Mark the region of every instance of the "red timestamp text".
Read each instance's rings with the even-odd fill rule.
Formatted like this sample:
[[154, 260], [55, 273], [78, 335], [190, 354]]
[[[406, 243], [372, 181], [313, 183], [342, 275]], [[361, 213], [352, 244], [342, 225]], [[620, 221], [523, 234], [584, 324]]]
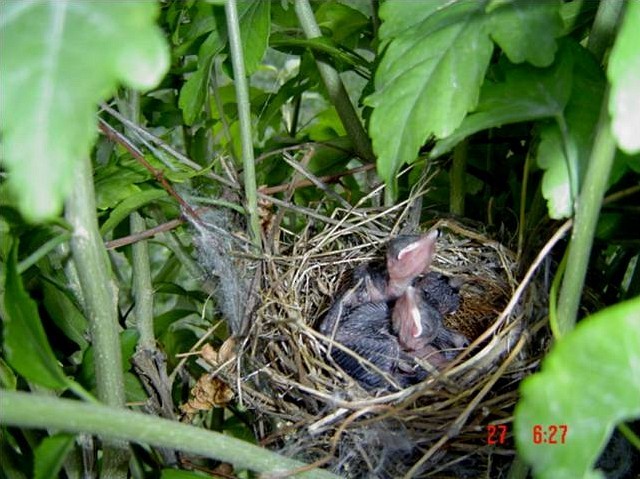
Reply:
[[534, 444], [548, 444], [552, 445], [561, 444], [561, 445], [566, 443], [566, 439], [568, 432], [568, 426], [565, 424], [550, 425], [544, 426], [539, 424], [533, 425], [532, 434], [532, 439]]
[[487, 445], [501, 445], [505, 444], [506, 439], [508, 430], [508, 426], [505, 424], [488, 424], [486, 428], [487, 430], [487, 435], [486, 439]]

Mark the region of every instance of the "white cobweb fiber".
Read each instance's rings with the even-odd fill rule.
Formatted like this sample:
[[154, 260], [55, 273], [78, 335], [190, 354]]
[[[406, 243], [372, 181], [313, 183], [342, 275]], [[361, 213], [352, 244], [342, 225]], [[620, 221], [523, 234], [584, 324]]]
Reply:
[[208, 210], [199, 214], [200, 221], [192, 220], [190, 222], [196, 233], [193, 239], [197, 252], [198, 260], [208, 276], [215, 280], [216, 290], [216, 298], [219, 310], [227, 321], [233, 335], [242, 332], [248, 295], [251, 268], [248, 267], [247, 261], [240, 258], [237, 253], [245, 252], [246, 244], [234, 237], [233, 232], [235, 228], [228, 214], [222, 211], [214, 210]]

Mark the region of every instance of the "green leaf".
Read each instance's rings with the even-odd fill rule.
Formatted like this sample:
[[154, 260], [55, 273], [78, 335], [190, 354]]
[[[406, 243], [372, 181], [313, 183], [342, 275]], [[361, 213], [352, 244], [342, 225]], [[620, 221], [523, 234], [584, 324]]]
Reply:
[[17, 379], [14, 373], [8, 364], [0, 357], [0, 389], [16, 390], [17, 386]]
[[533, 2], [528, 1], [513, 1], [506, 3], [498, 8], [490, 9], [491, 14], [488, 21], [488, 25], [493, 39], [502, 49], [513, 63], [519, 63], [526, 61], [535, 66], [542, 67], [548, 66], [552, 63], [557, 48], [555, 38], [559, 36], [563, 29], [563, 23], [559, 12], [562, 2], [558, 0], [539, 2]]
[[72, 449], [75, 441], [75, 436], [70, 434], [58, 434], [45, 438], [38, 446], [35, 451], [34, 479], [45, 479], [54, 477], [58, 477], [58, 474], [62, 468], [66, 457]]
[[640, 35], [640, 3], [636, 1], [627, 2], [627, 9], [623, 23], [611, 53], [608, 69], [608, 76], [611, 83], [611, 90], [609, 102], [609, 111], [612, 118], [612, 131], [620, 148], [627, 153], [634, 153], [640, 151], [640, 88]]
[[132, 88], [145, 89], [156, 85], [168, 67], [169, 57], [161, 32], [154, 24], [158, 9], [156, 2], [64, 2], [51, 0], [28, 2], [3, 2], [0, 19], [0, 92], [0, 122], [10, 183], [19, 200], [21, 212], [28, 220], [39, 221], [55, 216], [60, 212], [64, 199], [73, 186], [73, 172], [77, 162], [90, 153], [97, 132], [95, 110], [96, 104], [109, 96], [120, 81]]
[[161, 475], [160, 479], [201, 479], [205, 477], [212, 477], [201, 473], [181, 470], [173, 469], [163, 469]]
[[[237, 5], [241, 40], [245, 65], [246, 74], [250, 75], [255, 72], [263, 57], [267, 48], [271, 25], [270, 17], [271, 1], [255, 0], [238, 0]], [[222, 38], [227, 42], [228, 37], [227, 30], [225, 13], [223, 7], [214, 7], [217, 25]]]
[[538, 148], [536, 157], [538, 164], [545, 171], [542, 181], [542, 193], [547, 201], [549, 216], [555, 220], [570, 217], [573, 213], [573, 206], [580, 187], [589, 158], [594, 132], [598, 119], [605, 86], [605, 79], [599, 64], [589, 52], [578, 44], [570, 43], [566, 54], [573, 58], [573, 82], [571, 96], [563, 113], [556, 116], [557, 121], [548, 123], [541, 128], [540, 135], [541, 141]]
[[25, 290], [20, 276], [17, 271], [17, 244], [14, 244], [13, 250], [6, 264], [6, 273], [4, 303], [5, 312], [4, 339], [4, 349], [6, 353], [6, 358], [13, 368], [25, 378], [45, 387], [53, 389], [63, 389], [67, 387], [68, 381], [49, 344], [40, 320], [36, 303], [29, 297]]
[[112, 212], [100, 229], [100, 234], [103, 236], [115, 228], [120, 222], [126, 218], [133, 212], [145, 205], [160, 199], [167, 197], [167, 193], [163, 190], [157, 189], [150, 189], [137, 192], [120, 202]]
[[212, 57], [207, 64], [197, 69], [188, 79], [180, 90], [179, 102], [179, 106], [183, 113], [184, 120], [187, 125], [192, 126], [196, 121], [202, 110], [208, 88], [209, 82], [210, 71], [213, 60]]
[[[367, 105], [374, 107], [370, 122], [370, 133], [378, 160], [378, 172], [388, 185], [393, 185], [395, 173], [403, 163], [413, 161], [422, 145], [431, 137], [443, 138], [452, 134], [467, 114], [477, 106], [482, 82], [493, 51], [492, 35], [513, 61], [528, 61], [538, 65], [549, 65], [556, 50], [555, 37], [561, 32], [562, 24], [558, 12], [560, 5], [558, 1], [535, 3], [518, 0], [514, 2], [499, 2], [485, 13], [483, 3], [472, 0], [453, 2], [442, 0], [427, 2], [386, 2], [380, 9], [380, 15], [384, 22], [380, 30], [381, 49], [386, 49], [375, 76], [375, 93], [364, 100]], [[514, 25], [521, 27], [523, 22], [518, 17], [524, 12], [532, 17], [532, 21], [522, 33]], [[394, 124], [395, 132], [389, 135], [389, 124]]]
[[[378, 156], [378, 172], [387, 184], [392, 182], [396, 172], [403, 163], [413, 161], [421, 145], [432, 135], [443, 137], [449, 135], [460, 123], [468, 111], [477, 105], [480, 86], [492, 52], [492, 44], [479, 19], [481, 5], [475, 1], [454, 3], [426, 16], [417, 14], [416, 5], [427, 11], [437, 8], [437, 2], [422, 3], [387, 2], [380, 8], [380, 15], [385, 21], [379, 33], [383, 41], [390, 37], [390, 32], [399, 22], [415, 19], [406, 31], [392, 40], [376, 72], [375, 79], [375, 93], [364, 100], [367, 105], [374, 107], [370, 122], [370, 131], [374, 149]], [[389, 125], [394, 125], [394, 133], [389, 135]]]
[[[138, 161], [131, 157], [126, 153], [126, 155], [108, 163], [107, 165], [96, 167], [94, 173], [94, 180], [96, 195], [96, 204], [98, 209], [102, 210], [115, 207], [119, 202], [140, 191], [140, 187], [136, 183], [141, 183], [152, 178], [151, 173], [142, 166]], [[149, 161], [149, 156], [145, 158]]]
[[215, 56], [223, 50], [226, 40], [222, 39], [218, 30], [214, 29], [200, 47], [198, 55], [198, 68], [194, 74], [188, 79], [181, 89], [179, 99], [179, 107], [183, 112], [184, 120], [187, 125], [193, 125], [202, 110], [207, 94], [211, 69]]
[[[122, 357], [122, 368], [124, 374], [131, 368], [130, 359], [133, 354], [139, 338], [138, 332], [133, 329], [126, 329], [120, 333], [119, 337]], [[95, 366], [95, 351], [92, 345], [85, 352], [82, 363], [80, 373], [80, 381], [87, 389], [92, 390], [96, 387]]]
[[138, 377], [134, 374], [130, 372], [125, 372], [124, 377], [125, 393], [126, 403], [143, 403], [148, 400], [149, 397], [146, 392]]
[[333, 40], [339, 44], [355, 48], [363, 30], [367, 28], [369, 24], [369, 19], [359, 11], [351, 7], [333, 0], [322, 2], [315, 13], [316, 20], [319, 26], [323, 29], [330, 29]]
[[87, 339], [88, 325], [88, 321], [69, 296], [52, 283], [46, 281], [43, 283], [44, 299], [43, 303], [52, 320], [56, 325], [67, 337], [73, 341], [83, 350], [87, 348], [89, 344]]
[[555, 62], [551, 67], [540, 69], [526, 65], [514, 65], [504, 62], [503, 71], [505, 80], [498, 83], [487, 82], [483, 86], [480, 101], [477, 110], [466, 117], [458, 129], [451, 135], [437, 142], [429, 156], [434, 158], [447, 152], [465, 138], [479, 131], [512, 123], [555, 117], [562, 114], [571, 94], [573, 59], [572, 53], [562, 47]]
[[[605, 309], [580, 322], [574, 330], [561, 339], [543, 361], [542, 371], [524, 380], [520, 388], [521, 398], [515, 410], [514, 431], [519, 454], [534, 468], [536, 478], [570, 479], [594, 477], [591, 469], [616, 423], [640, 417], [640, 297]], [[567, 425], [566, 444], [534, 444], [532, 433], [534, 425], [541, 425], [546, 432], [549, 425]]]
[[238, 2], [238, 13], [240, 25], [240, 30], [246, 74], [250, 75], [255, 72], [263, 57], [267, 48], [270, 31], [270, 12], [271, 2], [260, 0], [242, 0]]

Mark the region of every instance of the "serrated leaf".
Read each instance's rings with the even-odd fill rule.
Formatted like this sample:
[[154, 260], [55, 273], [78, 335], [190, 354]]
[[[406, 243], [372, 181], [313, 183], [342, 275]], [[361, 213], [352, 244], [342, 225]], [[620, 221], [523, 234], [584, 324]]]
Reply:
[[[515, 410], [514, 430], [518, 451], [533, 468], [537, 478], [573, 479], [593, 476], [592, 466], [617, 422], [640, 417], [640, 315], [640, 297], [605, 309], [580, 322], [574, 330], [561, 339], [543, 361], [542, 371], [526, 379], [520, 386], [521, 399]], [[534, 443], [532, 433], [534, 425], [541, 425], [546, 432], [548, 425], [566, 425], [568, 429], [565, 444]]]
[[[461, 123], [468, 112], [476, 108], [482, 83], [493, 49], [492, 35], [514, 61], [528, 61], [537, 65], [548, 65], [552, 61], [556, 48], [555, 37], [560, 34], [562, 23], [558, 13], [560, 2], [532, 4], [523, 0], [500, 2], [486, 12], [483, 3], [473, 0], [463, 0], [456, 2], [387, 2], [380, 8], [380, 15], [384, 22], [380, 30], [381, 49], [386, 49], [375, 76], [375, 93], [364, 100], [367, 105], [374, 107], [370, 123], [370, 133], [378, 160], [378, 172], [389, 186], [393, 186], [395, 173], [403, 163], [413, 161], [420, 148], [429, 137], [443, 138], [449, 136]], [[524, 12], [533, 18], [531, 23], [518, 17]], [[523, 32], [513, 26], [527, 24]], [[396, 130], [391, 135], [388, 130], [390, 123]]]
[[544, 125], [539, 132], [541, 140], [536, 155], [537, 164], [545, 171], [542, 181], [542, 193], [547, 201], [549, 216], [555, 220], [570, 217], [573, 213], [573, 205], [580, 188], [590, 153], [595, 128], [598, 121], [605, 84], [605, 80], [599, 64], [591, 54], [578, 44], [568, 43], [566, 54], [573, 58], [573, 81], [571, 97], [558, 121]]
[[622, 150], [630, 154], [640, 151], [640, 88], [640, 28], [640, 3], [636, 1], [627, 2], [627, 7], [623, 23], [612, 50], [607, 72], [611, 85], [609, 105], [609, 111], [612, 118], [612, 130], [619, 146]]
[[133, 212], [145, 205], [160, 199], [167, 197], [167, 193], [163, 190], [157, 189], [150, 189], [137, 192], [132, 196], [125, 199], [118, 204], [111, 213], [106, 221], [102, 225], [100, 229], [100, 234], [103, 236], [116, 227], [120, 222], [126, 218]]
[[498, 83], [487, 82], [483, 86], [478, 107], [476, 111], [467, 116], [457, 130], [451, 135], [437, 142], [429, 156], [433, 158], [444, 154], [465, 138], [479, 131], [508, 124], [554, 117], [562, 114], [571, 94], [573, 58], [569, 51], [562, 47], [553, 66], [543, 69], [535, 68], [528, 65], [512, 65], [505, 61], [503, 69], [505, 80]]
[[74, 435], [66, 434], [56, 434], [56, 435], [45, 438], [38, 446], [35, 450], [34, 463], [34, 479], [45, 479], [57, 477], [65, 461], [66, 457], [73, 447], [75, 439]]
[[49, 344], [40, 320], [36, 303], [27, 294], [23, 286], [21, 278], [17, 270], [17, 245], [14, 245], [12, 252], [6, 264], [5, 292], [4, 297], [5, 318], [4, 331], [4, 349], [6, 353], [6, 358], [13, 368], [25, 378], [45, 387], [53, 389], [62, 389], [67, 386], [68, 381]]
[[73, 171], [78, 161], [89, 154], [96, 137], [96, 123], [95, 108], [98, 102], [108, 97], [120, 81], [133, 88], [147, 89], [156, 85], [168, 67], [169, 57], [161, 31], [153, 24], [159, 10], [155, 2], [74, 2], [54, 0], [28, 2], [3, 2], [0, 20], [0, 92], [0, 128], [6, 153], [4, 158], [13, 190], [18, 195], [21, 212], [28, 220], [39, 221], [53, 217], [60, 212], [64, 199], [72, 187]]
[[520, 63], [526, 61], [535, 66], [542, 67], [549, 66], [553, 61], [557, 47], [555, 38], [560, 35], [563, 29], [563, 22], [559, 13], [562, 2], [558, 0], [546, 0], [542, 2], [533, 2], [529, 0], [517, 0], [505, 3], [498, 8], [491, 9], [488, 24], [493, 39], [502, 49], [513, 63]]
[[[367, 105], [374, 107], [370, 122], [370, 131], [374, 149], [378, 156], [378, 172], [387, 184], [392, 183], [396, 172], [403, 163], [412, 161], [423, 143], [431, 136], [443, 137], [449, 135], [460, 123], [468, 111], [476, 107], [479, 89], [493, 49], [480, 18], [480, 4], [474, 1], [455, 3], [443, 8], [419, 22], [412, 24], [408, 30], [392, 40], [375, 74], [375, 93], [364, 100]], [[405, 2], [387, 2], [380, 9], [380, 16], [394, 25], [408, 16]], [[382, 27], [380, 34], [383, 39], [389, 38]], [[392, 135], [389, 130], [390, 125], [395, 127]], [[423, 2], [414, 2], [426, 8]], [[416, 10], [414, 5], [409, 11]]]

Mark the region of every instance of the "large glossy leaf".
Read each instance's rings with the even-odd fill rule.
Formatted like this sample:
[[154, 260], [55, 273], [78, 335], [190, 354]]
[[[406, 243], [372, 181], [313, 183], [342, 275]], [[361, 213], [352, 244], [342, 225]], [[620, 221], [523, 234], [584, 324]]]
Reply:
[[19, 200], [21, 212], [29, 220], [42, 220], [59, 214], [64, 199], [72, 187], [73, 170], [78, 160], [89, 154], [96, 137], [95, 105], [110, 95], [120, 81], [133, 88], [146, 89], [156, 85], [168, 67], [168, 52], [160, 31], [153, 23], [159, 9], [156, 3], [147, 1], [115, 2], [93, 2], [42, 0], [29, 2], [7, 1], [1, 3], [0, 24], [0, 123], [5, 151], [4, 160], [9, 171], [9, 181]]
[[555, 52], [557, 48], [555, 38], [561, 33], [563, 26], [562, 18], [559, 14], [561, 2], [547, 0], [543, 2], [522, 1], [498, 2], [496, 8], [488, 8], [491, 14], [488, 20], [489, 28], [492, 37], [507, 55], [512, 62], [519, 63], [526, 61], [535, 66], [542, 67], [550, 65], [553, 61]]
[[5, 314], [4, 337], [4, 349], [6, 353], [6, 358], [13, 368], [25, 378], [38, 384], [53, 389], [62, 389], [67, 386], [68, 381], [49, 344], [40, 320], [36, 303], [30, 298], [25, 290], [17, 270], [17, 247], [15, 244], [6, 266], [4, 305]]
[[[453, 133], [468, 112], [477, 106], [481, 86], [493, 49], [492, 37], [503, 47], [508, 57], [514, 62], [528, 61], [541, 67], [550, 64], [556, 49], [555, 40], [563, 27], [559, 15], [560, 2], [496, 2], [488, 12], [484, 10], [484, 3], [473, 0], [454, 2], [443, 0], [427, 2], [387, 2], [380, 8], [380, 15], [384, 22], [380, 30], [381, 48], [386, 49], [375, 76], [375, 93], [364, 101], [374, 108], [370, 124], [370, 132], [378, 159], [378, 172], [388, 184], [392, 184], [395, 173], [403, 163], [413, 161], [421, 145], [432, 136], [443, 138]], [[513, 25], [523, 26], [520, 17], [524, 10], [533, 19], [522, 31]], [[395, 125], [395, 131], [389, 132], [389, 124]]]
[[581, 185], [591, 149], [595, 129], [599, 116], [605, 85], [604, 75], [597, 61], [588, 51], [579, 45], [571, 43], [567, 45], [566, 54], [573, 58], [573, 81], [570, 98], [562, 114], [557, 116], [556, 121], [550, 122], [542, 127], [540, 133], [541, 141], [536, 154], [538, 165], [545, 170], [542, 182], [542, 193], [547, 201], [549, 216], [555, 220], [570, 217], [573, 213], [573, 206]]
[[479, 105], [475, 111], [466, 117], [460, 126], [449, 136], [437, 142], [430, 154], [431, 158], [439, 156], [448, 151], [465, 138], [479, 131], [512, 123], [555, 117], [561, 115], [570, 97], [573, 77], [572, 73], [574, 60], [570, 50], [562, 48], [559, 53], [555, 62], [552, 66], [542, 69], [524, 65], [514, 65], [504, 62], [502, 70], [504, 81], [498, 82], [486, 82], [482, 89]]
[[[595, 477], [592, 467], [617, 422], [640, 417], [640, 296], [604, 310], [580, 322], [574, 330], [558, 342], [542, 363], [542, 371], [523, 381], [520, 389], [521, 399], [516, 408], [514, 422], [516, 442], [520, 454], [534, 468], [535, 478], [572, 479]], [[560, 443], [560, 433], [556, 438], [557, 444], [549, 443], [551, 425], [568, 427], [564, 445]], [[534, 443], [533, 428], [539, 425], [545, 434], [539, 444]]]
[[611, 90], [609, 108], [612, 119], [612, 125], [613, 133], [621, 149], [628, 153], [640, 152], [640, 47], [640, 3], [636, 1], [627, 2], [627, 9], [623, 23], [612, 51], [608, 68], [608, 76], [611, 82]]

